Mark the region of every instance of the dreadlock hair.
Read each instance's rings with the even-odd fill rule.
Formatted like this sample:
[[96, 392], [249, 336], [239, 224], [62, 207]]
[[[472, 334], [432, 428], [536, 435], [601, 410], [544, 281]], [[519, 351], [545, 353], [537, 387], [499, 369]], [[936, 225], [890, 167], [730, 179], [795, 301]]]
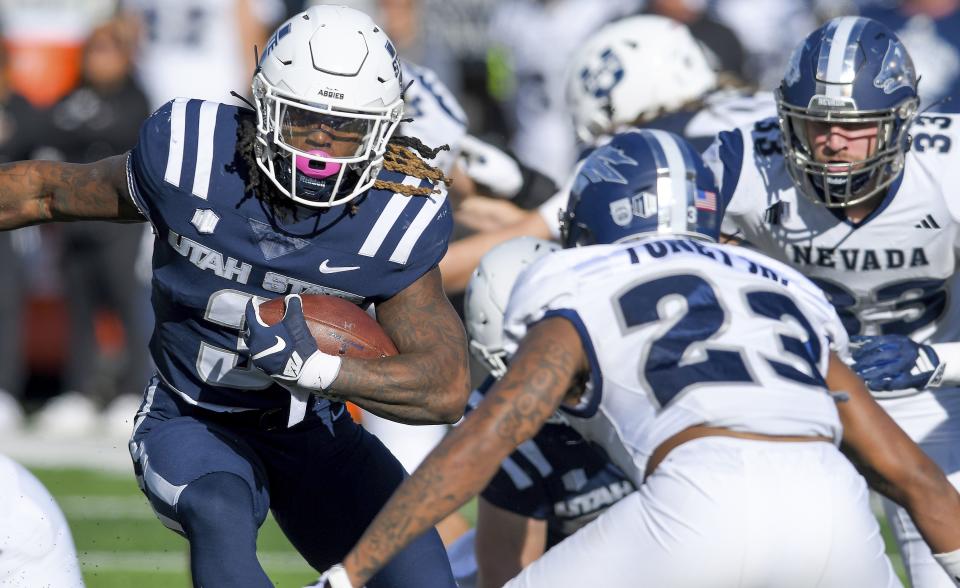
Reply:
[[[450, 180], [443, 171], [428, 164], [424, 159], [433, 159], [441, 151], [450, 149], [447, 144], [434, 149], [427, 146], [415, 137], [394, 136], [389, 140], [384, 156], [384, 169], [431, 181], [434, 186], [420, 187], [376, 179], [372, 188], [387, 190], [409, 196], [428, 196], [440, 190], [435, 186], [441, 182], [449, 186]], [[274, 210], [290, 212], [295, 216], [298, 208], [293, 200], [285, 196], [262, 171], [257, 164], [255, 152], [257, 146], [255, 117], [253, 112], [245, 112], [240, 116], [237, 134], [237, 150], [247, 171], [244, 195], [237, 206], [255, 195], [266, 205]], [[350, 208], [351, 214], [355, 209], [357, 203], [351, 203]]]
[[[426, 163], [423, 159], [434, 159], [440, 151], [449, 150], [449, 145], [442, 145], [434, 150], [424, 145], [417, 137], [395, 136], [389, 140], [384, 156], [384, 167], [388, 170], [423, 179], [431, 180], [435, 185], [441, 182], [449, 186], [450, 182], [443, 171]], [[378, 179], [374, 182], [373, 188], [389, 190], [410, 196], [418, 195], [425, 196], [438, 192], [437, 188], [408, 186], [394, 182], [383, 181]]]
[[255, 195], [269, 208], [276, 211], [286, 211], [296, 216], [296, 207], [294, 202], [282, 194], [257, 165], [255, 151], [257, 147], [255, 115], [251, 112], [241, 111], [237, 133], [237, 151], [244, 165], [247, 176], [244, 188], [244, 195], [237, 205], [237, 209], [245, 201]]

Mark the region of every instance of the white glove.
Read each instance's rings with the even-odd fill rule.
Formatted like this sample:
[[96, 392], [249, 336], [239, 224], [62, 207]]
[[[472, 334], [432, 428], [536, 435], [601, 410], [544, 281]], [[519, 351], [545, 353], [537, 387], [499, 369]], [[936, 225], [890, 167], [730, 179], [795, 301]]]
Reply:
[[325, 571], [315, 583], [304, 588], [354, 588], [350, 580], [344, 567], [340, 564], [335, 564]]

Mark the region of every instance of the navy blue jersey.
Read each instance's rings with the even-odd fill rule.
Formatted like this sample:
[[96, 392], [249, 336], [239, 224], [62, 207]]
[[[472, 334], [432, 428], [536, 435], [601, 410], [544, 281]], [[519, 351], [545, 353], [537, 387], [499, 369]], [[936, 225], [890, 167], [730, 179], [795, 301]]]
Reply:
[[[601, 514], [607, 508], [635, 490], [632, 483], [605, 455], [601, 449], [589, 443], [567, 424], [563, 416], [558, 413], [551, 417], [535, 436], [522, 444], [504, 460], [494, 477], [481, 494], [484, 499], [502, 509], [528, 517], [547, 521], [547, 547], [553, 546]], [[469, 408], [476, 407], [495, 381], [491, 375], [470, 397]]]
[[[145, 122], [127, 165], [133, 200], [153, 226], [156, 236], [153, 258], [152, 301], [157, 320], [150, 350], [164, 384], [193, 404], [215, 410], [286, 407], [290, 394], [251, 364], [241, 336], [245, 305], [252, 296], [267, 299], [291, 293], [331, 293], [363, 306], [391, 298], [433, 268], [445, 253], [453, 220], [444, 189], [428, 197], [403, 195], [373, 188], [352, 202], [320, 211], [300, 209], [297, 217], [280, 215], [244, 189], [250, 171], [237, 146], [241, 118], [254, 116], [249, 110], [208, 101], [178, 99], [163, 106]], [[430, 182], [383, 170], [379, 179], [416, 186], [429, 186]]]

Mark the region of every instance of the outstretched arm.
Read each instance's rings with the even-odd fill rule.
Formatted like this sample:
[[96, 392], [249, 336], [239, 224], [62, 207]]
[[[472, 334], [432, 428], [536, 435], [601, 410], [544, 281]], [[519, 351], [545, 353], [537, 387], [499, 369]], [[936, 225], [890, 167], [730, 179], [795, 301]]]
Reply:
[[383, 304], [377, 304], [377, 319], [398, 349], [399, 355], [388, 358], [371, 360], [344, 358], [338, 374], [328, 392], [351, 401], [375, 414], [392, 420], [416, 424], [456, 422], [463, 414], [469, 392], [469, 373], [466, 340], [462, 323], [443, 292], [439, 270], [435, 268]]
[[842, 448], [873, 488], [899, 504], [907, 510], [924, 539], [935, 553], [945, 553], [960, 549], [960, 497], [939, 467], [908, 437], [871, 396], [860, 378], [836, 356], [832, 353], [827, 378], [828, 387], [833, 391], [845, 393], [849, 399], [836, 403], [844, 431]]
[[145, 220], [132, 202], [128, 189], [126, 169], [127, 153], [88, 164], [74, 164], [58, 162], [29, 161], [0, 165], [0, 231], [43, 222], [90, 219], [96, 220], [139, 221]]
[[343, 562], [354, 586], [362, 586], [403, 547], [479, 492], [495, 473], [502, 460], [521, 443], [531, 438], [560, 404], [577, 373], [585, 369], [585, 355], [575, 328], [564, 318], [552, 318], [539, 323], [529, 331], [504, 378], [493, 387], [483, 402], [435, 448], [414, 474], [401, 485]]

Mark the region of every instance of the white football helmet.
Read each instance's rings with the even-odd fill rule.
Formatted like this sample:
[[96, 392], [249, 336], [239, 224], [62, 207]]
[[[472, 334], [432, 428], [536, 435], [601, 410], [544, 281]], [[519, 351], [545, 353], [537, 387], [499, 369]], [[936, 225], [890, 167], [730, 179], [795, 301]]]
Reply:
[[470, 350], [476, 359], [486, 365], [493, 376], [500, 379], [506, 371], [503, 329], [504, 312], [513, 286], [521, 272], [532, 263], [551, 252], [562, 249], [559, 244], [532, 237], [519, 237], [497, 245], [483, 256], [467, 287], [464, 302], [464, 315]]
[[403, 111], [401, 67], [395, 48], [382, 29], [363, 13], [343, 6], [312, 6], [288, 20], [271, 36], [263, 52], [253, 83], [253, 95], [257, 111], [257, 164], [282, 193], [305, 206], [326, 208], [344, 203], [364, 192], [372, 185], [383, 165], [383, 156], [388, 142], [400, 121]]
[[717, 86], [717, 74], [710, 66], [703, 50], [685, 25], [663, 16], [643, 15], [622, 19], [606, 26], [593, 35], [575, 56], [567, 73], [566, 95], [578, 137], [583, 143], [594, 144], [601, 136], [613, 134], [618, 127], [652, 119], [664, 113], [678, 109], [686, 103], [701, 97]]

